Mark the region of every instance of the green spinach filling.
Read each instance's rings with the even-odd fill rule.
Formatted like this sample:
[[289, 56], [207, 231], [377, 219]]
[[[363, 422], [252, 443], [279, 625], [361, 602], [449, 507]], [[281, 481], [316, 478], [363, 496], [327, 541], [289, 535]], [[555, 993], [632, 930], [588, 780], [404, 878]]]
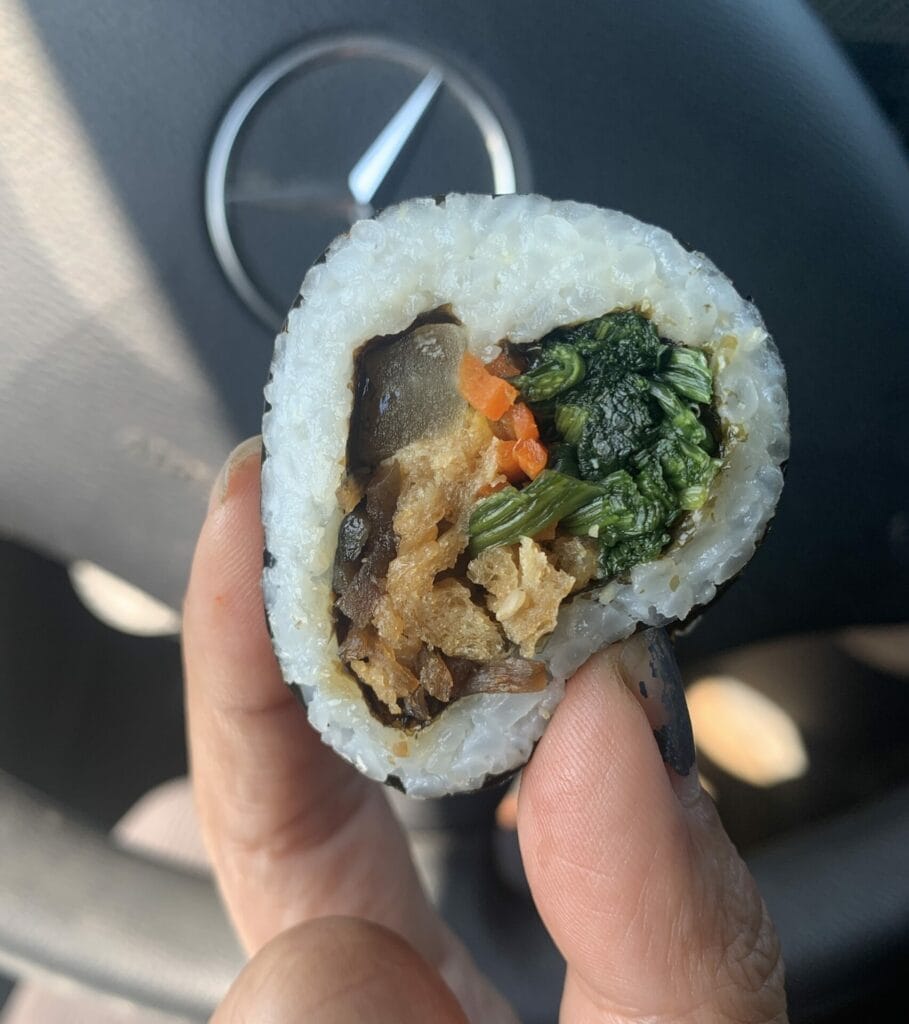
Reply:
[[510, 380], [536, 415], [549, 449], [549, 467], [522, 490], [510, 486], [478, 502], [471, 513], [469, 527], [471, 552], [514, 542], [557, 524], [566, 533], [595, 537], [598, 545], [598, 579], [607, 580], [659, 555], [671, 541], [670, 529], [685, 513], [703, 507], [720, 464], [713, 435], [706, 422], [713, 394], [713, 376], [704, 352], [664, 342], [648, 319], [635, 311], [621, 311], [572, 327], [557, 329], [538, 342], [526, 371]]

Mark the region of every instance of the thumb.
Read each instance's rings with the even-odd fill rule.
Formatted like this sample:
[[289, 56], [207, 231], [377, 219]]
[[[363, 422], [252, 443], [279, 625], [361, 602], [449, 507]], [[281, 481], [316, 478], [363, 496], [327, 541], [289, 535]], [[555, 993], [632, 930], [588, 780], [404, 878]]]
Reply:
[[690, 724], [680, 676], [669, 641], [661, 630], [648, 630], [593, 657], [576, 675], [523, 776], [518, 805], [519, 837], [529, 883], [542, 918], [568, 963], [561, 1019], [566, 1024], [611, 1020], [768, 1022], [787, 1020], [779, 943], [753, 879], [723, 829], [713, 804], [698, 786]]

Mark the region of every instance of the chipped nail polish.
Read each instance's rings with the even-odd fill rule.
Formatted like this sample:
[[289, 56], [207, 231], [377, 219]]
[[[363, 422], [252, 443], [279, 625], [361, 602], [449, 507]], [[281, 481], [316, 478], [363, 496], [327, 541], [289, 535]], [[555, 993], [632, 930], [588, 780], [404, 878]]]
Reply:
[[638, 633], [623, 643], [619, 657], [619, 667], [625, 682], [645, 711], [663, 760], [667, 766], [673, 787], [682, 804], [688, 807], [697, 801], [701, 792], [697, 769], [695, 745], [681, 676], [671, 643], [664, 630], [651, 628]]

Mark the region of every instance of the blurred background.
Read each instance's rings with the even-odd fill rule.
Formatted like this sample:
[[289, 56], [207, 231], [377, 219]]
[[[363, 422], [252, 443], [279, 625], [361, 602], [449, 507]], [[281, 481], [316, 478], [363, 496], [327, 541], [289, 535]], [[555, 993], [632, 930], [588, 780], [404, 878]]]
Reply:
[[[909, 318], [909, 7], [901, 0], [777, 0], [683, 4], [656, 0], [283, 2], [140, 0], [0, 0], [0, 439], [0, 1022], [203, 1020], [242, 962], [208, 879], [186, 793], [179, 647], [179, 606], [210, 483], [231, 446], [257, 431], [271, 342], [307, 266], [350, 220], [409, 195], [527, 190], [624, 209], [708, 253], [760, 307], [789, 371], [794, 455], [777, 520], [747, 573], [678, 641], [705, 782], [758, 880], [783, 939], [793, 1022], [835, 1023], [883, 1013], [900, 990], [909, 941], [909, 448], [906, 329]], [[556, 1021], [562, 966], [532, 911], [516, 852], [513, 791], [423, 805], [395, 798], [432, 896], [529, 1024]], [[396, 156], [380, 181], [354, 186], [350, 169], [392, 122]]]

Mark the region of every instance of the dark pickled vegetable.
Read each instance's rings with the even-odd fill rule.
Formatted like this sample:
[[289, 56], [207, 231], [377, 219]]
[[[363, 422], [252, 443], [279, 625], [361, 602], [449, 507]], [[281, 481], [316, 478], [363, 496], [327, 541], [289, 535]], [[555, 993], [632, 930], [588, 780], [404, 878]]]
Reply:
[[419, 725], [423, 725], [429, 722], [432, 716], [427, 703], [427, 695], [422, 686], [410, 694], [399, 699], [399, 705], [403, 719], [408, 720]]
[[[654, 456], [647, 456], [636, 479], [622, 469], [603, 481], [603, 493], [562, 522], [562, 527], [569, 533], [596, 537], [600, 545], [600, 568], [603, 575], [615, 575], [605, 569], [626, 560], [627, 553], [633, 551], [650, 551], [658, 541], [661, 548], [666, 542], [666, 529], [678, 515], [679, 507], [674, 494], [665, 481], [660, 464]], [[641, 558], [626, 567], [646, 559]], [[627, 544], [631, 540], [638, 542], [633, 545]]]
[[418, 658], [419, 680], [422, 687], [432, 698], [444, 703], [450, 701], [454, 687], [453, 677], [443, 657], [436, 651], [424, 646], [421, 650]]
[[656, 370], [659, 360], [661, 344], [658, 334], [650, 321], [634, 311], [623, 311], [608, 314], [572, 328], [559, 330], [554, 335], [574, 345], [582, 356], [587, 358], [589, 367], [596, 366], [598, 370], [639, 371], [643, 372]]
[[706, 405], [711, 401], [713, 392], [713, 381], [706, 355], [699, 350], [678, 346], [667, 346], [667, 351], [661, 361], [661, 371], [658, 376], [660, 380], [674, 388], [679, 395], [694, 402]]
[[604, 541], [608, 537], [610, 543], [616, 543], [621, 536], [633, 536], [652, 530], [647, 510], [649, 504], [638, 488], [637, 483], [627, 471], [619, 470], [602, 483], [603, 492], [591, 501], [563, 520], [561, 524], [565, 531], [572, 534], [593, 536]]
[[365, 501], [343, 519], [339, 529], [338, 542], [338, 556], [346, 561], [353, 561], [359, 558], [370, 535], [370, 527], [365, 507]]
[[683, 403], [673, 388], [664, 383], [654, 380], [649, 383], [650, 393], [657, 401], [663, 412], [666, 422], [677, 434], [696, 445], [704, 445], [708, 439], [708, 432], [688, 404]]
[[549, 459], [548, 468], [571, 476], [578, 477], [579, 473], [576, 448], [571, 444], [560, 442], [556, 442], [549, 446]]
[[474, 555], [489, 547], [517, 542], [522, 536], [533, 536], [567, 516], [600, 493], [600, 487], [547, 468], [531, 483], [521, 490], [509, 486], [480, 501], [472, 510], [469, 521], [470, 551]]
[[430, 323], [417, 327], [402, 335], [375, 339], [367, 345], [358, 358], [355, 388], [355, 400], [348, 447], [349, 462], [353, 469], [371, 469], [412, 441], [444, 431], [464, 408], [464, 401], [458, 393], [456, 385], [458, 367], [466, 345], [466, 333], [463, 327], [450, 323]]
[[511, 383], [519, 389], [526, 402], [540, 402], [549, 400], [569, 389], [579, 382], [585, 373], [584, 360], [575, 346], [557, 342], [545, 347], [531, 369], [520, 376], [512, 378]]
[[357, 573], [359, 560], [370, 534], [370, 527], [364, 500], [343, 519], [339, 529], [338, 542], [335, 558], [333, 576], [333, 589], [337, 595], [344, 595]]
[[540, 662], [518, 657], [508, 657], [485, 663], [474, 663], [474, 668], [466, 677], [461, 685], [459, 696], [481, 693], [518, 693], [537, 692], [545, 688], [549, 678], [545, 665]]
[[[397, 543], [393, 528], [393, 518], [401, 488], [401, 474], [397, 463], [393, 462], [381, 467], [368, 486], [365, 499], [365, 515], [368, 537], [358, 563], [345, 558], [340, 545], [336, 556], [334, 578], [338, 609], [358, 627], [363, 628], [369, 624], [376, 606], [383, 593], [388, 566], [395, 555]], [[350, 527], [353, 533], [359, 528]]]
[[587, 414], [582, 432], [577, 441], [578, 459], [581, 474], [585, 479], [594, 480], [602, 479], [617, 469], [630, 465], [634, 455], [648, 446], [655, 437], [660, 418], [651, 399], [649, 382], [637, 373], [616, 373], [601, 375], [576, 401], [586, 403]]
[[529, 369], [516, 381], [537, 418], [550, 449], [549, 469], [558, 476], [598, 486], [588, 499], [570, 509], [571, 484], [557, 480], [538, 481], [519, 492], [510, 487], [478, 504], [471, 519], [471, 551], [514, 541], [557, 523], [568, 533], [598, 538], [600, 578], [613, 576], [659, 555], [670, 540], [669, 530], [683, 512], [702, 508], [720, 463], [712, 456], [716, 444], [707, 424], [714, 380], [704, 352], [662, 342], [650, 320], [635, 311], [619, 311], [573, 327], [556, 329], [543, 339]]
[[585, 405], [568, 403], [557, 406], [554, 412], [554, 422], [556, 430], [563, 440], [571, 445], [577, 446], [584, 432], [590, 412], [585, 400]]
[[655, 445], [654, 453], [659, 460], [665, 477], [674, 489], [679, 500], [680, 507], [687, 510], [693, 510], [702, 507], [708, 495], [710, 485], [720, 465], [719, 460], [713, 458], [702, 448], [673, 433], [669, 433]]
[[629, 570], [637, 565], [657, 559], [672, 537], [666, 532], [656, 531], [650, 534], [624, 540], [610, 548], [601, 549], [598, 565], [601, 578], [611, 578]]
[[618, 471], [603, 482], [604, 494], [585, 506], [562, 523], [567, 532], [597, 536], [600, 546], [598, 565], [601, 577], [608, 578], [658, 556], [671, 537], [666, 530], [680, 513], [676, 496], [666, 482], [658, 459], [650, 452], [640, 460], [639, 473], [635, 479], [625, 471]]

